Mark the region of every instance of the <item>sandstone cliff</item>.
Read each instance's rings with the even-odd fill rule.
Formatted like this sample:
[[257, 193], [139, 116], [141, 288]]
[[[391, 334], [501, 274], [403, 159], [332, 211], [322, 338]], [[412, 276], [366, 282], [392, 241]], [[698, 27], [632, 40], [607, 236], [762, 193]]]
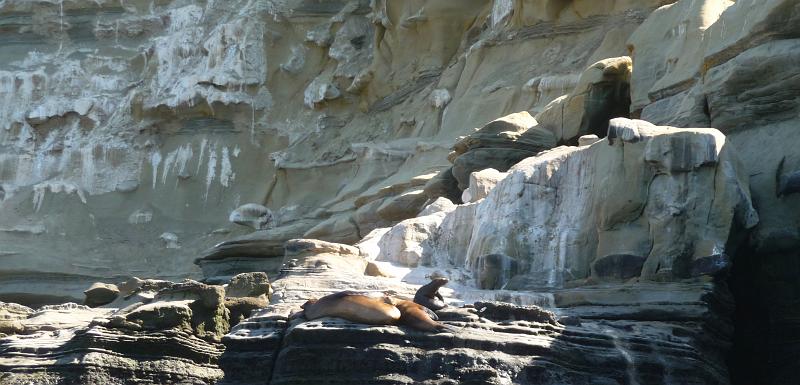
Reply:
[[[0, 381], [127, 383], [126, 376], [148, 383], [321, 383], [340, 372], [341, 380], [374, 383], [790, 383], [796, 380], [793, 337], [797, 329], [800, 162], [793, 130], [799, 121], [800, 4], [792, 0], [492, 0], [258, 0], [204, 1], [7, 0], [0, 3], [0, 268], [0, 300], [31, 306], [3, 305], [0, 346]], [[287, 314], [309, 296], [350, 288], [408, 294], [431, 273], [448, 275], [453, 282], [452, 306], [441, 318], [464, 330], [447, 337], [410, 334], [398, 327], [368, 328], [336, 321], [297, 323]], [[39, 306], [81, 301], [92, 282], [121, 283], [135, 276], [173, 281], [191, 278], [206, 283], [147, 283], [100, 310], [71, 305]], [[227, 296], [218, 285], [251, 270], [278, 274], [270, 307], [258, 296]], [[509, 318], [493, 301], [549, 308], [554, 318]], [[318, 359], [342, 354], [345, 345], [367, 364], [359, 373], [344, 370], [358, 365]], [[77, 321], [42, 328], [56, 314], [68, 314]], [[140, 349], [151, 341], [177, 349], [168, 353]], [[305, 373], [305, 361], [318, 361], [319, 374]], [[320, 239], [341, 245], [291, 241], [300, 238]], [[480, 360], [487, 351], [500, 352], [488, 362]], [[759, 358], [745, 370], [750, 354]], [[96, 293], [114, 292], [101, 284]]]

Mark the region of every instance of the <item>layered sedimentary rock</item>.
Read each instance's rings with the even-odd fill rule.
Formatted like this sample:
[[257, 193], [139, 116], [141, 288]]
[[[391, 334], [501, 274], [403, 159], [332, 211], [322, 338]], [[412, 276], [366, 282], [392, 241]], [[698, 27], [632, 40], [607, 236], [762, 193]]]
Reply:
[[4, 150], [0, 161], [1, 229], [0, 298], [33, 304], [83, 300], [81, 291], [95, 281], [111, 282], [134, 275], [176, 279], [202, 276], [190, 262], [213, 245], [250, 232], [227, 221], [231, 212], [246, 203], [262, 204], [272, 210], [274, 227], [301, 224], [304, 231], [297, 235], [353, 244], [372, 230], [415, 216], [429, 196], [421, 192], [430, 178], [450, 166], [445, 157], [455, 138], [504, 115], [529, 109], [533, 115], [574, 86], [585, 67], [602, 59], [626, 54], [625, 39], [660, 2], [654, 0], [596, 5], [476, 0], [457, 5], [448, 1], [395, 2], [337, 1], [128, 2], [68, 0], [62, 1], [7, 1], [0, 7], [1, 39], [6, 39], [0, 61], [4, 127], [0, 139]]
[[476, 290], [463, 286], [455, 291], [443, 289], [450, 306], [437, 312], [439, 318], [449, 329], [440, 333], [421, 332], [402, 325], [373, 326], [330, 317], [309, 321], [296, 314], [303, 301], [343, 289], [386, 294], [399, 298], [411, 298], [415, 286], [384, 278], [366, 277], [342, 262], [354, 256], [349, 251], [315, 247], [301, 254], [274, 284], [276, 292], [273, 303], [233, 328], [223, 341], [227, 349], [219, 365], [225, 371], [224, 383], [238, 384], [371, 383], [389, 384], [444, 383], [582, 384], [587, 383], [668, 383], [727, 384], [728, 377], [723, 354], [730, 344], [732, 303], [726, 288], [706, 279], [677, 283], [636, 283], [598, 286], [592, 285], [540, 294], [540, 305], [547, 306], [550, 312], [534, 305], [521, 306], [510, 303], [524, 300], [525, 292], [502, 291], [504, 303], [479, 301], [464, 307], [456, 296], [465, 297]]
[[[660, 0], [278, 1], [41, 1], [3, 1], [0, 13], [0, 113], [0, 300], [24, 303], [0, 305], [0, 382], [166, 383], [300, 383], [304, 381], [563, 383], [726, 383], [729, 368], [733, 383], [793, 383], [796, 378], [798, 275], [800, 160], [796, 155], [798, 30], [800, 11], [795, 1]], [[427, 273], [451, 277], [450, 308], [440, 316], [455, 332], [427, 335], [396, 326], [370, 327], [329, 319], [305, 323], [287, 316], [307, 298], [350, 288], [408, 298]], [[228, 291], [213, 285], [127, 280], [134, 275], [172, 280], [203, 277], [207, 283], [230, 283]], [[280, 274], [269, 307], [262, 277], [259, 273]], [[113, 311], [71, 306], [36, 309], [40, 304], [84, 301]], [[735, 332], [731, 338], [729, 285], [736, 301]], [[368, 363], [355, 373], [343, 357]], [[520, 124], [493, 131], [502, 117]], [[357, 244], [358, 248], [302, 238]], [[724, 363], [731, 340], [734, 354]]]
[[[797, 140], [791, 132], [798, 122], [797, 75], [796, 66], [789, 65], [797, 55], [798, 23], [800, 9], [795, 1], [744, 2], [716, 1], [681, 1], [655, 12], [630, 39], [635, 70], [632, 84], [634, 104], [639, 106], [643, 118], [658, 124], [709, 126], [721, 130], [736, 147], [750, 181], [753, 201], [759, 212], [760, 220], [734, 269], [732, 288], [738, 299], [737, 315], [741, 320], [736, 337], [741, 349], [732, 365], [741, 383], [782, 383], [795, 381], [798, 364], [787, 352], [796, 350], [796, 344], [784, 344], [786, 335], [796, 335], [798, 327], [795, 310], [798, 299], [795, 261], [799, 244], [797, 214], [800, 209], [796, 196], [782, 193], [793, 172], [798, 169]], [[663, 43], [665, 36], [657, 31], [666, 31], [670, 49], [654, 49], [654, 44]], [[753, 354], [764, 359], [751, 368], [741, 364], [749, 361]]]
[[252, 273], [235, 277], [225, 288], [192, 281], [177, 283], [165, 281], [132, 279], [119, 285], [120, 297], [110, 304], [96, 308], [73, 304], [45, 306], [35, 311], [18, 305], [0, 303], [0, 331], [5, 337], [0, 342], [0, 379], [4, 384], [53, 383], [112, 384], [144, 383], [151, 384], [176, 383], [217, 384], [224, 374], [218, 364], [225, 347], [218, 342], [228, 332], [231, 324], [249, 316], [253, 309], [266, 307], [269, 282], [265, 274]]
[[[743, 232], [758, 224], [758, 215], [752, 206], [747, 178], [735, 152], [720, 132], [712, 129], [681, 129], [654, 126], [648, 122], [620, 118], [611, 120], [607, 138], [585, 147], [559, 147], [516, 164], [483, 200], [454, 209], [448, 213], [441, 212], [404, 221], [387, 232], [380, 241], [381, 251], [375, 257], [415, 266], [421, 259], [436, 267], [465, 267], [472, 270], [478, 282], [484, 281], [486, 274], [516, 274], [504, 278], [509, 288], [534, 290], [540, 288], [579, 284], [587, 279], [597, 281], [637, 278], [645, 280], [672, 280], [699, 275], [725, 273], [730, 267], [730, 256], [741, 242]], [[483, 260], [490, 255], [502, 255], [489, 264]], [[417, 251], [410, 260], [410, 250]]]

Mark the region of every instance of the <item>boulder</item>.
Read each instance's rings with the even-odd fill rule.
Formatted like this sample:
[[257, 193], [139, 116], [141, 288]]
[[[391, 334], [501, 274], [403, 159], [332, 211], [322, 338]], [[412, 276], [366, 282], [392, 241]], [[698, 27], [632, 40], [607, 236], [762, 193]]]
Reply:
[[249, 273], [242, 273], [233, 277], [225, 288], [225, 294], [226, 298], [237, 297], [258, 297], [264, 295], [269, 297], [271, 290], [269, 278], [265, 272], [251, 272]]
[[120, 291], [116, 285], [99, 282], [96, 282], [88, 289], [84, 293], [86, 297], [84, 303], [86, 305], [92, 307], [101, 306], [113, 302], [119, 295]]
[[253, 203], [249, 203], [239, 207], [230, 213], [229, 221], [233, 223], [249, 227], [256, 230], [263, 230], [274, 224], [274, 218], [272, 212], [266, 207], [262, 205]]
[[299, 237], [320, 221], [316, 220], [302, 220], [265, 230], [260, 230], [220, 243], [209, 249], [199, 258], [195, 259], [194, 263], [200, 266], [206, 279], [212, 279], [217, 283], [227, 282], [230, 278], [239, 273], [259, 271], [271, 274], [277, 274], [281, 264], [284, 251], [284, 244], [287, 240]]
[[437, 229], [444, 217], [444, 214], [439, 213], [405, 220], [394, 226], [385, 234], [382, 237], [378, 243], [380, 250], [377, 259], [381, 261], [389, 261], [403, 265], [413, 267], [417, 266], [426, 254], [427, 245], [423, 241], [430, 238], [432, 233]]
[[451, 167], [442, 171], [426, 183], [423, 190], [429, 201], [434, 200], [440, 197], [445, 198], [454, 203], [461, 203], [461, 191], [458, 186], [458, 182], [453, 175]]
[[471, 172], [469, 180], [469, 185], [468, 189], [464, 190], [464, 194], [462, 198], [464, 202], [476, 202], [486, 197], [499, 181], [506, 177], [507, 173], [502, 173], [492, 168]]
[[232, 328], [243, 320], [248, 318], [256, 310], [265, 308], [269, 305], [269, 301], [265, 295], [260, 295], [262, 296], [248, 297], [225, 298], [225, 306], [230, 313], [230, 322]]
[[463, 190], [469, 187], [469, 174], [475, 171], [491, 168], [504, 171], [523, 159], [555, 146], [556, 142], [555, 137], [548, 131], [537, 126], [537, 121], [526, 111], [505, 116], [490, 122], [473, 133], [459, 139], [455, 144], [449, 158], [453, 164], [451, 172], [458, 183], [459, 190]]
[[25, 329], [23, 322], [34, 312], [33, 309], [18, 304], [1, 302], [0, 305], [0, 337], [11, 334], [15, 334], [23, 332]]
[[481, 148], [469, 151], [457, 157], [452, 168], [452, 172], [455, 178], [458, 182], [458, 186], [462, 191], [469, 187], [469, 182], [470, 174], [476, 171], [480, 171], [484, 169], [491, 168], [501, 171], [505, 171], [520, 161], [537, 153], [526, 150], [508, 149], [501, 150], [489, 148]]

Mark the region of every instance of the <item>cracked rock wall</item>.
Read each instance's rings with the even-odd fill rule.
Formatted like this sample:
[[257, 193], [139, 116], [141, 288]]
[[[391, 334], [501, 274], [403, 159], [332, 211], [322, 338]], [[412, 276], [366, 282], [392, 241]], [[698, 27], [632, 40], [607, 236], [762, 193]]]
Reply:
[[[312, 237], [353, 243], [373, 229], [416, 215], [422, 204], [419, 175], [432, 175], [447, 167], [445, 156], [454, 138], [505, 114], [527, 109], [534, 113], [573, 87], [584, 68], [598, 59], [626, 54], [625, 39], [661, 1], [556, 2], [475, 0], [456, 6], [450, 1], [325, 1], [305, 0], [165, 1], [13, 0], [0, 3], [0, 147], [0, 299], [31, 304], [78, 300], [90, 282], [136, 275], [174, 279], [199, 276], [200, 270], [190, 262], [211, 245], [248, 231], [227, 222], [228, 214], [243, 203], [263, 203], [275, 213], [275, 225], [295, 225]], [[364, 215], [366, 208], [382, 208], [383, 217]]]

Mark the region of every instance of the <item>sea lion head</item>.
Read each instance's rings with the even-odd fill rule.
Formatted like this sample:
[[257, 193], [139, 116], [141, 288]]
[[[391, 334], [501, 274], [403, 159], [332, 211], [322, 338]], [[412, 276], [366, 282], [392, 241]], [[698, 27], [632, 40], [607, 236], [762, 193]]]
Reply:
[[312, 298], [308, 300], [302, 305], [301, 306], [302, 309], [306, 309], [310, 306], [314, 304], [319, 300], [315, 298]]

